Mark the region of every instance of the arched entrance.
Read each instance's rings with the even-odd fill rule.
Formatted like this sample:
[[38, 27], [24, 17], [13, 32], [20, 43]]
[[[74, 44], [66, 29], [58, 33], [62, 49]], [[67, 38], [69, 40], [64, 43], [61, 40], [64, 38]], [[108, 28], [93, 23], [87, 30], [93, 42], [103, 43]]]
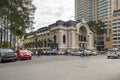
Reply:
[[79, 36], [78, 34], [79, 40], [79, 48], [87, 48], [87, 32], [88, 34], [86, 27], [82, 26], [79, 28]]
[[94, 49], [94, 41], [93, 37], [94, 39], [93, 34], [92, 32], [87, 24], [88, 23], [81, 23], [83, 22], [79, 23], [76, 25], [77, 30], [78, 42], [76, 42], [77, 47], [80, 48], [90, 49]]

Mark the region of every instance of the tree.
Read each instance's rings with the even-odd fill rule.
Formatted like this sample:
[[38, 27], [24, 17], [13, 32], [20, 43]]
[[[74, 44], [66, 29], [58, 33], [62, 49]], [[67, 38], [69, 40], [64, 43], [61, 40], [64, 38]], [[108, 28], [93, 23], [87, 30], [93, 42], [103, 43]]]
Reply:
[[96, 49], [97, 40], [99, 39], [97, 39], [99, 34], [99, 36], [101, 36], [105, 34], [106, 33], [106, 29], [104, 28], [105, 26], [104, 22], [103, 22], [100, 20], [96, 21], [90, 21], [87, 23], [92, 31], [94, 35], [94, 45]]
[[[32, 0], [0, 0], [0, 17], [2, 20], [1, 22], [5, 21], [3, 22], [5, 22], [3, 26], [5, 30], [6, 28], [7, 31], [10, 31], [11, 35], [12, 35], [10, 43], [11, 41], [12, 43], [12, 40], [16, 38], [16, 35], [19, 39], [20, 38], [26, 33], [26, 29], [32, 27], [33, 21], [30, 16], [30, 14], [31, 16], [33, 12], [34, 14], [35, 8], [33, 4], [32, 5]], [[7, 30], [8, 28], [9, 30]]]
[[48, 39], [47, 42], [48, 47], [50, 47], [52, 43], [52, 40]]
[[105, 25], [104, 22], [103, 22], [100, 20], [96, 21], [90, 21], [87, 23], [92, 31], [93, 31], [94, 34], [99, 35], [103, 35], [106, 31], [105, 27], [104, 29]]
[[47, 47], [47, 42], [45, 38], [44, 41], [44, 47]]
[[106, 33], [106, 31], [105, 26], [107, 25], [103, 24], [105, 23], [100, 20], [98, 20], [97, 25], [97, 34], [100, 35], [104, 35], [102, 34]]
[[38, 42], [38, 46], [41, 47], [42, 47], [42, 41], [40, 39]]

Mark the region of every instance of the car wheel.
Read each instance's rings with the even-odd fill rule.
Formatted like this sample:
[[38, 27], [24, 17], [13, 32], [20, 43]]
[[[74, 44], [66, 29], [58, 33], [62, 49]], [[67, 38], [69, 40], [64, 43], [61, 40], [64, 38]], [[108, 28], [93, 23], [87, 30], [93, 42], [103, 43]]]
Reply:
[[118, 58], [120, 58], [120, 55], [118, 55]]
[[80, 56], [81, 57], [83, 57], [82, 53]]
[[33, 58], [29, 57], [28, 56], [27, 60], [31, 60]]
[[13, 60], [16, 61], [17, 61], [17, 59]]
[[2, 61], [0, 57], [0, 59], [0, 64]]
[[110, 57], [111, 56], [106, 57], [109, 59]]
[[0, 57], [0, 63], [3, 63], [4, 62]]

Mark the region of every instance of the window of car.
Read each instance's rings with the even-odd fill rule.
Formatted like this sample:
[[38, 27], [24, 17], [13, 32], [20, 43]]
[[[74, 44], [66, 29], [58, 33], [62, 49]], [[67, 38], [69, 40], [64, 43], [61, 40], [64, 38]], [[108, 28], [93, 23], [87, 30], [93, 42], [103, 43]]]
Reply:
[[28, 53], [28, 51], [26, 50], [20, 50], [20, 53]]
[[109, 53], [118, 52], [118, 50], [110, 49], [108, 51]]
[[33, 53], [32, 51], [28, 50], [28, 52]]
[[84, 50], [79, 50], [81, 52]]
[[75, 51], [73, 52], [77, 52], [79, 51]]
[[11, 49], [0, 49], [0, 52], [3, 53], [10, 53], [15, 52]]

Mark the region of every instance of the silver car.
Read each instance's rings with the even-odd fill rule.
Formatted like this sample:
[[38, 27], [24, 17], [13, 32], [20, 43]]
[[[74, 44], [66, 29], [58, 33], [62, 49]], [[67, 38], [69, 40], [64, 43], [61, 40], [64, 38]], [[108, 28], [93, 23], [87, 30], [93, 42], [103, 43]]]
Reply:
[[120, 50], [116, 48], [110, 48], [109, 50], [108, 48], [107, 57], [108, 58], [120, 58]]
[[9, 61], [7, 60], [11, 61], [9, 60], [13, 61], [11, 60], [16, 61], [18, 60], [16, 59], [18, 59], [16, 54], [15, 51], [14, 51], [11, 49], [4, 48], [0, 48], [0, 62]]
[[83, 54], [83, 50], [79, 50], [77, 51], [78, 50], [74, 51], [70, 54], [74, 56], [79, 56]]
[[98, 52], [97, 50], [92, 50], [91, 55], [95, 56], [99, 53]]

